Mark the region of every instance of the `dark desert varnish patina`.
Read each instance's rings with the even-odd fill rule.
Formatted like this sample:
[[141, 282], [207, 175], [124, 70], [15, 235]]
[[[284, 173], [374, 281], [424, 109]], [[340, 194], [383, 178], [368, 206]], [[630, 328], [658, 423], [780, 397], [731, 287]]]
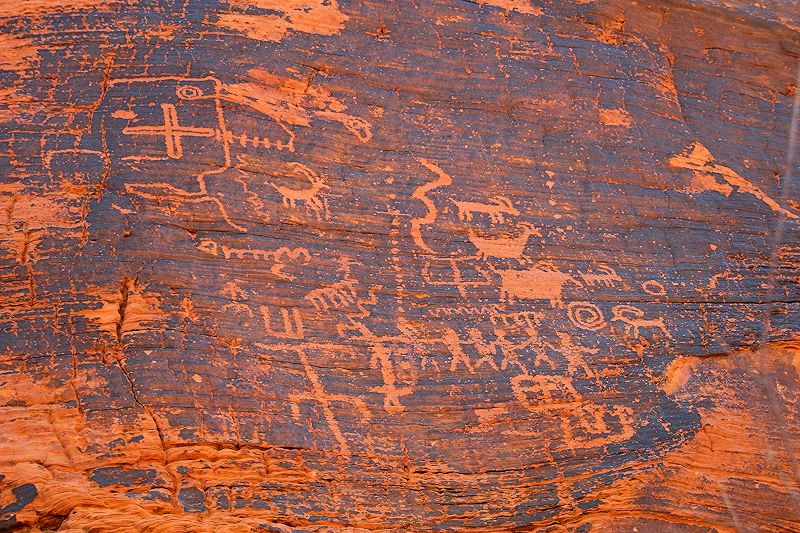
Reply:
[[[800, 42], [800, 5], [784, 0], [760, 4], [733, 1], [375, 0], [0, 1], [0, 528], [39, 531], [297, 531], [426, 530], [637, 531], [800, 531], [797, 449], [800, 444], [800, 204], [797, 185], [782, 195]], [[778, 243], [774, 237], [779, 218], [786, 222]]]

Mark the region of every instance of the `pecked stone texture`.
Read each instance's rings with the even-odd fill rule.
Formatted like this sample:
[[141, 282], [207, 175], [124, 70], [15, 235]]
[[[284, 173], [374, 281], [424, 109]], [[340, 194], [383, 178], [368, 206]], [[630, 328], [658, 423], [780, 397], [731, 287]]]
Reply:
[[[794, 0], [760, 4], [715, 0], [656, 1], [440, 0], [404, 3], [366, 0], [95, 1], [0, 0], [0, 531], [278, 531], [445, 530], [578, 532], [631, 531], [799, 531], [800, 258], [797, 187], [781, 198], [800, 43], [800, 8]], [[778, 217], [786, 221], [782, 240], [772, 247]]]

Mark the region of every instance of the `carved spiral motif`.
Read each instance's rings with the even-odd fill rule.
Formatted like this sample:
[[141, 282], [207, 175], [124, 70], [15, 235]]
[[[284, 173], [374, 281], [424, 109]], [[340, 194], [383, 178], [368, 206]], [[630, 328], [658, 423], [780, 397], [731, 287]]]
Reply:
[[596, 331], [606, 326], [607, 324], [603, 314], [598, 306], [589, 302], [570, 302], [567, 306], [567, 311], [570, 321], [578, 327], [585, 330]]

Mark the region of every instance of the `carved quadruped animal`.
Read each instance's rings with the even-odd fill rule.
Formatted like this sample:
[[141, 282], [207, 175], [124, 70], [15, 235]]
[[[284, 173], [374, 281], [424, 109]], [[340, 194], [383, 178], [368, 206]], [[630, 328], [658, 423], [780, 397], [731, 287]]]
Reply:
[[663, 317], [655, 319], [645, 319], [643, 310], [634, 306], [628, 305], [617, 305], [612, 308], [612, 322], [616, 321], [623, 322], [626, 334], [637, 339], [641, 336], [640, 328], [655, 328], [660, 330], [669, 340], [673, 338], [666, 326]]
[[504, 223], [504, 214], [513, 215], [519, 215], [520, 213], [513, 205], [512, 200], [504, 196], [494, 196], [489, 199], [491, 203], [485, 203], [469, 201], [464, 201], [452, 200], [457, 207], [459, 219], [463, 221], [471, 221], [475, 213], [483, 213], [489, 216], [490, 222], [495, 223]]
[[[351, 266], [353, 262], [349, 257], [341, 257], [341, 266], [337, 269], [341, 274], [342, 277], [331, 285], [322, 287], [309, 291], [304, 298], [312, 303], [317, 311], [326, 311], [332, 309], [343, 311], [349, 306], [357, 304], [358, 296], [356, 286], [358, 281], [352, 277]], [[364, 308], [359, 309], [363, 318], [370, 315]], [[371, 296], [375, 296], [371, 292]]]
[[319, 196], [323, 189], [331, 189], [325, 183], [323, 177], [299, 162], [292, 162], [287, 165], [298, 174], [309, 181], [310, 187], [303, 189], [296, 189], [272, 183], [269, 184], [282, 196], [283, 205], [292, 209], [296, 208], [298, 202], [303, 202], [306, 208], [312, 212], [317, 220], [327, 220], [329, 216], [327, 202], [326, 198]]
[[617, 283], [622, 283], [622, 279], [612, 267], [605, 265], [601, 265], [595, 269], [600, 273], [590, 272], [579, 272], [579, 275], [583, 280], [587, 286], [600, 286], [611, 287]]
[[541, 265], [523, 270], [508, 269], [504, 270], [497, 269], [489, 264], [490, 269], [501, 277], [501, 299], [510, 304], [516, 299], [525, 300], [548, 300], [553, 308], [563, 306], [562, 297], [563, 288], [566, 283], [572, 283], [580, 287], [583, 283], [571, 275], [560, 271], [548, 265]]
[[532, 224], [525, 222], [521, 222], [516, 226], [522, 228], [522, 234], [512, 237], [497, 237], [489, 238], [477, 235], [472, 228], [468, 228], [468, 236], [473, 245], [478, 249], [478, 258], [483, 259], [493, 258], [500, 259], [515, 259], [522, 262], [524, 258], [524, 253], [528, 240], [532, 236], [542, 237], [541, 232]]
[[333, 309], [343, 309], [356, 302], [357, 294], [354, 280], [347, 279], [338, 281], [329, 287], [323, 287], [311, 290], [305, 297], [305, 299], [311, 301], [315, 308], [319, 311]]

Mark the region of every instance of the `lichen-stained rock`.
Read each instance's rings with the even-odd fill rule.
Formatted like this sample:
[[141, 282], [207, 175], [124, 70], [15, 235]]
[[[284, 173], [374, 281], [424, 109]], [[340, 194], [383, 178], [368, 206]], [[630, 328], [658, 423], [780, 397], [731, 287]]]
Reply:
[[[800, 8], [796, 2], [529, 0], [393, 2], [365, 0], [0, 1], [0, 529], [79, 531], [301, 531], [374, 530], [691, 531], [799, 531], [800, 239], [798, 186], [781, 195], [800, 45]], [[772, 246], [779, 219], [786, 221], [781, 240]]]

